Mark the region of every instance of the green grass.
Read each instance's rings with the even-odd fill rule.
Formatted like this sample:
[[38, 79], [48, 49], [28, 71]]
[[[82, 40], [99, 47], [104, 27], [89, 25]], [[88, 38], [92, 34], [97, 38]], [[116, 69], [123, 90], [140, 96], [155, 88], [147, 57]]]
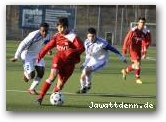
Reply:
[[[155, 111], [156, 109], [156, 60], [143, 60], [142, 62], [141, 77], [144, 83], [140, 85], [135, 83], [134, 76], [134, 72], [128, 75], [127, 76], [127, 80], [123, 81], [120, 73], [121, 69], [127, 66], [121, 62], [113, 53], [110, 53], [110, 61], [107, 67], [97, 72], [93, 75], [92, 89], [86, 94], [80, 95], [74, 93], [78, 90], [79, 86], [79, 78], [81, 73], [79, 69], [79, 65], [77, 65], [75, 70], [73, 74], [69, 79], [62, 91], [64, 95], [65, 100], [63, 106], [54, 106], [50, 105], [49, 101], [49, 97], [52, 90], [53, 84], [48, 93], [44, 98], [42, 106], [35, 105], [35, 101], [37, 97], [36, 95], [31, 95], [26, 92], [18, 92], [21, 91], [26, 91], [29, 87], [31, 82], [26, 83], [22, 81], [22, 76], [23, 72], [21, 60], [12, 64], [9, 60], [9, 58], [13, 57], [19, 43], [20, 42], [7, 41], [6, 46], [6, 102], [6, 110], [9, 111]], [[103, 104], [104, 103], [110, 103], [114, 104], [115, 102], [121, 106], [123, 103], [123, 108], [94, 108], [90, 109], [91, 102]], [[48, 77], [50, 70], [51, 60], [51, 56], [46, 55], [45, 59], [46, 63], [46, 71], [42, 83], [38, 86], [37, 90], [39, 91], [44, 80]], [[156, 58], [156, 47], [150, 47], [148, 51], [148, 56], [151, 57]], [[142, 108], [124, 108], [125, 105], [131, 105], [137, 104], [139, 107], [142, 106]], [[154, 108], [144, 108], [144, 104], [152, 104]], [[121, 46], [117, 48], [121, 51]], [[84, 54], [82, 57], [82, 62], [84, 59]], [[14, 89], [16, 91], [10, 91]]]

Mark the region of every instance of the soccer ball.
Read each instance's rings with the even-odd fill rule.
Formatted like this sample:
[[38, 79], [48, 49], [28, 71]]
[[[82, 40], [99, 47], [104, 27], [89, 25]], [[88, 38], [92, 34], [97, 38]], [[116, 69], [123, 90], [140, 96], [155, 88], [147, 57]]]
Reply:
[[51, 105], [55, 105], [59, 106], [63, 104], [64, 103], [64, 99], [63, 95], [59, 92], [56, 92], [52, 93], [50, 97], [50, 101]]

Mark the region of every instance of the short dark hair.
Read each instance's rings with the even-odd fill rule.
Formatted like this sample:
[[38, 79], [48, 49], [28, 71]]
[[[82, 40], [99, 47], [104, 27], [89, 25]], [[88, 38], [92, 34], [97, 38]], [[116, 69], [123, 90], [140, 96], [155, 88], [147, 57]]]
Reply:
[[58, 19], [57, 26], [60, 25], [62, 25], [64, 27], [68, 27], [69, 26], [68, 22], [68, 18], [66, 17], [59, 17]]
[[138, 21], [143, 20], [145, 23], [146, 21], [145, 17], [140, 17], [139, 16]]
[[96, 30], [92, 27], [88, 28], [87, 34], [88, 33], [97, 35], [96, 34]]
[[49, 28], [49, 24], [45, 22], [43, 23], [41, 23], [40, 26], [41, 27]]

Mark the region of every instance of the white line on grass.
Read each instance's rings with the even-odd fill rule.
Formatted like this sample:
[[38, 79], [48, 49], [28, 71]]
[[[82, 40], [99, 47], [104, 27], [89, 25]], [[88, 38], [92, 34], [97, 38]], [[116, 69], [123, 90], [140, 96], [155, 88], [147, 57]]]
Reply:
[[156, 61], [157, 60], [153, 57], [146, 57], [145, 60], [152, 60]]
[[[29, 91], [19, 90], [5, 90], [8, 92], [14, 92], [27, 93]], [[74, 94], [76, 93], [67, 92], [63, 92], [61, 93], [68, 94]], [[53, 92], [48, 92], [46, 93], [51, 94]], [[37, 92], [39, 92], [38, 90]]]

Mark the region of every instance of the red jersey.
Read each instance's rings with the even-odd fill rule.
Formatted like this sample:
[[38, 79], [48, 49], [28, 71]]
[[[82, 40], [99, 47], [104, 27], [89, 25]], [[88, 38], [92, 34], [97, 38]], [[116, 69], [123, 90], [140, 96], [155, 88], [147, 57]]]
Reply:
[[145, 27], [143, 30], [139, 30], [137, 27], [133, 27], [128, 33], [125, 38], [123, 46], [123, 54], [126, 54], [128, 49], [130, 53], [134, 52], [135, 53], [141, 53], [142, 48], [143, 46], [147, 48], [150, 44], [151, 42], [150, 33]]
[[60, 57], [65, 61], [66, 59], [67, 61], [69, 57], [71, 61], [72, 60], [76, 63], [80, 62], [80, 54], [85, 50], [84, 46], [79, 38], [72, 32], [69, 32], [65, 35], [60, 33], [56, 33], [48, 44], [45, 45], [45, 46], [40, 52], [38, 56], [39, 60], [40, 59], [50, 50], [55, 47], [56, 47], [57, 50], [55, 56], [56, 56], [57, 54], [62, 56]]

